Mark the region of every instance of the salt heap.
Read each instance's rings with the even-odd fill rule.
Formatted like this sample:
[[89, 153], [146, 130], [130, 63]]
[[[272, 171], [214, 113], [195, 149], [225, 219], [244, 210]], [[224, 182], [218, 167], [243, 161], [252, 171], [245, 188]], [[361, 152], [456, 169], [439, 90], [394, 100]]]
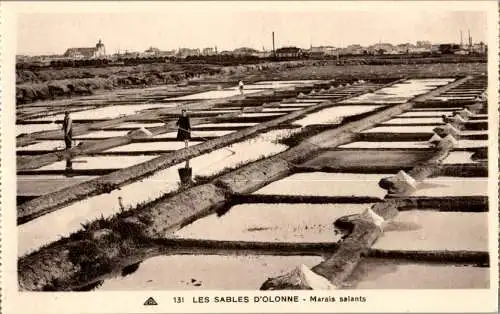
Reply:
[[153, 135], [152, 132], [151, 132], [144, 127], [140, 127], [139, 129], [133, 130], [128, 132], [127, 135], [141, 137], [149, 137]]
[[299, 290], [332, 290], [337, 288], [333, 284], [324, 277], [317, 274], [311, 270], [306, 266], [302, 264], [294, 269], [290, 273], [274, 278], [270, 278], [261, 286], [260, 290], [292, 290], [290, 289]]
[[379, 186], [384, 189], [388, 191], [389, 194], [407, 194], [416, 190], [417, 183], [415, 179], [402, 170], [395, 175], [391, 177], [383, 178], [379, 181]]

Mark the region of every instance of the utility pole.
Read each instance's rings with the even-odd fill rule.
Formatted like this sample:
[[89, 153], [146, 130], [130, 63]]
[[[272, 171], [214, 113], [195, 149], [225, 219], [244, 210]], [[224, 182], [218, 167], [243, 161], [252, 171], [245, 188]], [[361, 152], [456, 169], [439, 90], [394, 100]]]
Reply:
[[460, 47], [463, 48], [463, 41], [462, 30], [460, 30]]
[[340, 51], [342, 48], [342, 39], [340, 39], [338, 45], [339, 46], [337, 50], [337, 62], [341, 61], [340, 60]]
[[275, 45], [275, 36], [273, 31], [272, 34], [272, 42], [273, 52], [273, 56], [274, 60], [276, 58]]

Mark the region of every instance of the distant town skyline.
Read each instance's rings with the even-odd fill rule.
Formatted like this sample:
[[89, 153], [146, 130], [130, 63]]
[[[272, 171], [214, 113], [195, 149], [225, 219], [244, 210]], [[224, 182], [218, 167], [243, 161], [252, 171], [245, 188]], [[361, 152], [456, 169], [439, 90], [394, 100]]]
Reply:
[[162, 3], [153, 7], [140, 5], [134, 10], [134, 3], [123, 3], [123, 11], [116, 13], [116, 5], [99, 8], [99, 4], [92, 10], [82, 10], [80, 6], [61, 2], [61, 8], [48, 9], [19, 14], [17, 21], [17, 54], [30, 55], [62, 54], [70, 47], [93, 47], [99, 39], [103, 40], [108, 54], [127, 51], [143, 51], [151, 46], [164, 50], [183, 48], [194, 48], [217, 47], [218, 51], [247, 47], [259, 50], [272, 48], [271, 32], [275, 31], [276, 47], [293, 46], [304, 48], [329, 45], [337, 47], [345, 47], [352, 44], [367, 46], [381, 42], [395, 44], [429, 41], [433, 43], [460, 43], [460, 30], [466, 43], [469, 29], [474, 42], [487, 41], [487, 14], [478, 2], [477, 11], [457, 11], [456, 7], [417, 1], [413, 3], [374, 6], [367, 10], [357, 9], [351, 6], [340, 7], [338, 2], [314, 2], [309, 5], [283, 2], [245, 3], [193, 3]]

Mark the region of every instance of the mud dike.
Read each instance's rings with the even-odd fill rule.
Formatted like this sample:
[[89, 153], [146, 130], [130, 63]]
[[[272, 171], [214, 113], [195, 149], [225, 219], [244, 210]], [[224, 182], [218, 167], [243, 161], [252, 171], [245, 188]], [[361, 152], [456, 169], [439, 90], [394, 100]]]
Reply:
[[[488, 286], [487, 219], [487, 106], [479, 97], [487, 83], [483, 78], [464, 78], [373, 81], [257, 82], [249, 87], [245, 96], [231, 96], [232, 88], [223, 91], [221, 100], [207, 99], [207, 93], [164, 100], [169, 107], [149, 110], [86, 125], [80, 133], [82, 144], [69, 154], [46, 148], [60, 133], [49, 130], [29, 135], [31, 144], [18, 147], [20, 158], [18, 171], [19, 285], [24, 290], [252, 289], [421, 288], [479, 288]], [[179, 149], [171, 126], [180, 107], [189, 107], [193, 115], [193, 147]], [[146, 122], [153, 124], [148, 129], [152, 134], [145, 137], [135, 130]], [[66, 170], [67, 158], [72, 164], [71, 171]], [[163, 270], [166, 275], [159, 278], [157, 270]]]

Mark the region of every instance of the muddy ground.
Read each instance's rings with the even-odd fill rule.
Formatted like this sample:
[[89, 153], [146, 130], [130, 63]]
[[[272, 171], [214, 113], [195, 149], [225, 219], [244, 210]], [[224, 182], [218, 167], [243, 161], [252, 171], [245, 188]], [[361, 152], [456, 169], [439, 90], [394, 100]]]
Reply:
[[273, 79], [286, 79], [290, 80], [307, 78], [312, 79], [320, 79], [340, 77], [354, 77], [366, 79], [370, 78], [399, 77], [404, 77], [408, 76], [413, 78], [436, 77], [450, 77], [470, 75], [486, 75], [487, 69], [486, 63], [463, 63], [459, 64], [445, 63], [438, 63], [434, 64], [416, 64], [394, 65], [351, 65], [337, 66], [332, 64], [316, 67], [306, 67], [291, 69], [283, 73], [276, 73]]

